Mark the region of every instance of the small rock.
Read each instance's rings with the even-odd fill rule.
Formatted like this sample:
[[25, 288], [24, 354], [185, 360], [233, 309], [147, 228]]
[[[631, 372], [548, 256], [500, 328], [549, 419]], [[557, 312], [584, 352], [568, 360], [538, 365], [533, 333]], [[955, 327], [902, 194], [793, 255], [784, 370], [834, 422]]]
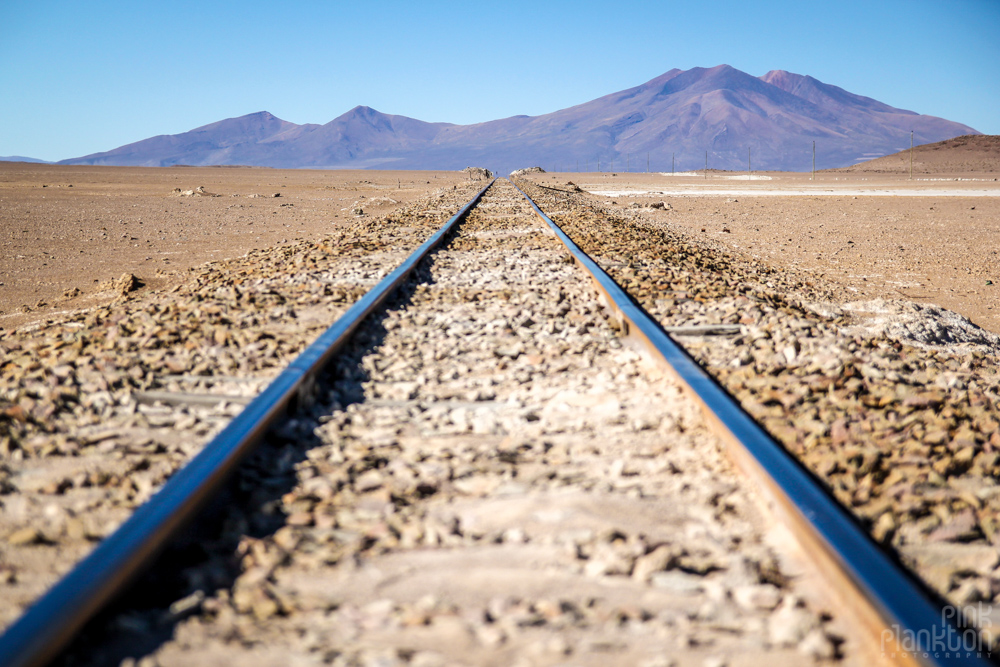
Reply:
[[675, 550], [671, 547], [666, 545], [662, 545], [646, 555], [637, 558], [633, 567], [632, 577], [638, 581], [646, 582], [651, 578], [654, 573], [660, 572], [668, 569], [671, 564], [675, 561], [676, 557]]
[[360, 493], [365, 493], [379, 488], [385, 483], [385, 475], [379, 470], [369, 470], [358, 477], [355, 481], [354, 486], [356, 491]]
[[523, 529], [515, 527], [514, 528], [510, 528], [503, 532], [501, 539], [503, 543], [510, 543], [519, 544], [528, 542], [528, 538]]
[[478, 627], [475, 631], [476, 637], [480, 643], [487, 647], [492, 648], [500, 646], [507, 640], [507, 636], [503, 629], [495, 625], [485, 625]]
[[678, 571], [666, 571], [662, 572], [656, 572], [651, 575], [650, 582], [653, 587], [681, 594], [693, 594], [697, 593], [703, 589], [703, 579], [697, 576]]
[[644, 659], [637, 664], [637, 667], [676, 667], [677, 663], [674, 659], [666, 656], [654, 656]]
[[933, 531], [926, 537], [929, 542], [950, 542], [963, 541], [975, 537], [978, 533], [978, 523], [972, 509], [967, 509], [957, 514], [952, 516], [949, 521]]
[[830, 660], [836, 657], [837, 653], [837, 649], [835, 644], [821, 628], [815, 628], [809, 632], [797, 647], [798, 651], [816, 660]]
[[33, 527], [28, 527], [14, 531], [7, 538], [8, 545], [17, 546], [27, 545], [40, 543], [42, 540], [42, 536], [39, 530]]
[[918, 570], [931, 586], [944, 593], [950, 588], [952, 575], [956, 573], [988, 573], [1000, 562], [1000, 554], [995, 546], [980, 544], [967, 544], [951, 542], [908, 545], [901, 548], [904, 556], [915, 561]]
[[758, 609], [771, 610], [778, 606], [781, 600], [782, 595], [780, 591], [776, 586], [769, 584], [762, 584], [760, 585], [749, 585], [736, 588], [732, 593], [733, 598], [739, 606], [749, 610]]
[[112, 289], [119, 294], [123, 296], [143, 286], [143, 282], [139, 278], [134, 275], [129, 273], [125, 273], [118, 279], [112, 283]]
[[446, 658], [439, 653], [431, 651], [419, 651], [412, 656], [407, 664], [410, 667], [444, 667], [449, 664]]
[[788, 596], [780, 607], [771, 616], [768, 621], [768, 633], [770, 642], [774, 645], [781, 646], [797, 646], [817, 624], [817, 620], [801, 603], [795, 596]]
[[169, 608], [169, 613], [176, 618], [185, 616], [196, 611], [204, 601], [206, 596], [203, 590], [198, 590], [193, 593], [183, 598], [172, 603]]
[[501, 358], [517, 359], [523, 353], [523, 347], [519, 344], [513, 346], [499, 347], [495, 348], [493, 352], [496, 357]]

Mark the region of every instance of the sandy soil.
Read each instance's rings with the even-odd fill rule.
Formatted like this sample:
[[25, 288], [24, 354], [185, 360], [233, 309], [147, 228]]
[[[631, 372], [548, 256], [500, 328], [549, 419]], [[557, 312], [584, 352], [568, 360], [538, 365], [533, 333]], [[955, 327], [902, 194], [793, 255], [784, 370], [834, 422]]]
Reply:
[[[44, 165], [0, 162], [0, 328], [8, 329], [70, 310], [113, 300], [109, 283], [126, 273], [134, 274], [150, 289], [169, 287], [189, 268], [210, 261], [240, 256], [252, 250], [304, 238], [318, 238], [354, 215], [358, 206], [367, 214], [380, 214], [432, 191], [467, 180], [469, 176], [455, 172], [329, 171], [218, 167], [129, 168]], [[173, 190], [195, 191], [202, 186], [207, 194], [180, 195]]]
[[819, 172], [814, 182], [809, 174], [763, 173], [768, 179], [732, 179], [736, 174], [713, 173], [690, 176], [635, 173], [601, 174], [593, 173], [547, 174], [534, 179], [558, 187], [569, 180], [589, 192], [613, 193], [593, 197], [627, 208], [663, 201], [670, 205], [670, 210], [651, 210], [648, 214], [707, 242], [718, 243], [733, 251], [761, 258], [776, 267], [798, 270], [834, 282], [845, 301], [885, 298], [936, 304], [960, 313], [986, 329], [1000, 333], [1000, 183], [997, 172], [936, 173], [909, 180], [907, 175], [839, 172]]
[[[169, 287], [188, 267], [296, 239], [320, 237], [361, 207], [367, 214], [383, 212], [440, 187], [448, 187], [469, 177], [455, 172], [317, 171], [238, 168], [138, 168], [82, 167], [0, 163], [0, 328], [10, 328], [114, 298], [108, 283], [125, 273], [136, 274], [149, 289]], [[845, 301], [883, 297], [937, 304], [963, 314], [984, 328], [1000, 333], [1000, 180], [996, 164], [979, 161], [978, 165], [995, 171], [936, 173], [918, 175], [831, 171], [816, 174], [758, 173], [753, 181], [722, 171], [695, 175], [596, 173], [539, 175], [539, 182], [560, 185], [570, 180], [589, 191], [615, 192], [612, 196], [593, 196], [626, 208], [665, 200], [672, 209], [648, 214], [699, 238], [792, 270], [804, 271], [838, 285]], [[200, 186], [217, 196], [178, 196], [173, 189], [193, 190]]]

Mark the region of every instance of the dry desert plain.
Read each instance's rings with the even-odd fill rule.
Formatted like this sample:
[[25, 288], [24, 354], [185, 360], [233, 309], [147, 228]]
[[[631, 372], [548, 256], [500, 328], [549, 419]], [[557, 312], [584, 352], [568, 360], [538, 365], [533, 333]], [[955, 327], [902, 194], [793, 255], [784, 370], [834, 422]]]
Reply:
[[[196, 266], [302, 238], [315, 239], [339, 228], [367, 229], [374, 236], [380, 232], [381, 214], [434, 191], [448, 190], [454, 200], [470, 190], [469, 175], [460, 173], [287, 171], [234, 168], [133, 169], [0, 165], [0, 209], [3, 213], [0, 291], [5, 301], [0, 342], [43, 336], [19, 327], [117, 297], [111, 283], [123, 274], [138, 276], [160, 302], [174, 297], [169, 290], [182, 284]], [[995, 172], [955, 176], [858, 173], [827, 172], [813, 182], [802, 174], [757, 174], [754, 180], [720, 172], [687, 176], [659, 174], [530, 174], [526, 180], [562, 191], [570, 180], [591, 193], [585, 196], [620, 213], [619, 219], [638, 216], [721, 252], [758, 258], [800, 279], [812, 280], [844, 301], [900, 297], [908, 287], [932, 287], [956, 301], [949, 305], [996, 331], [996, 321], [984, 322], [994, 311], [992, 250], [998, 247], [996, 195], [1000, 194]], [[951, 571], [936, 579], [939, 589], [961, 602], [994, 598], [993, 577], [984, 571], [953, 589]], [[43, 534], [27, 529], [5, 535], [9, 548], [36, 547]], [[828, 401], [816, 415], [831, 424], [831, 438], [844, 438], [848, 427], [834, 423], [837, 406]], [[40, 586], [27, 566], [8, 576], [24, 595]], [[956, 505], [949, 521], [956, 525], [975, 515]], [[416, 232], [408, 221], [393, 243], [407, 244]], [[970, 548], [989, 551], [988, 571], [996, 564], [992, 545], [978, 544]], [[949, 528], [926, 539], [938, 539], [965, 536]], [[608, 227], [623, 232], [636, 246], [635, 230], [623, 225]], [[954, 370], [958, 363], [949, 358], [933, 364]], [[470, 224], [489, 224], [496, 219], [487, 213]], [[984, 534], [992, 537], [994, 522], [983, 519]], [[978, 469], [992, 481], [985, 455]], [[924, 522], [905, 534], [911, 537], [929, 525]], [[51, 558], [57, 551], [38, 547], [37, 552]], [[109, 507], [121, 513], [126, 506], [116, 500]], [[962, 452], [939, 459], [950, 465]], [[923, 383], [913, 374], [907, 386]], [[955, 400], [972, 400], [970, 390]], [[571, 380], [561, 372], [546, 376]], [[932, 260], [935, 268], [918, 274]], [[994, 427], [990, 447], [998, 442]], [[307, 252], [330, 252], [318, 246]]]
[[645, 210], [646, 214], [697, 241], [738, 255], [756, 257], [775, 268], [789, 271], [832, 290], [843, 303], [861, 303], [877, 299], [933, 304], [959, 313], [986, 329], [1000, 334], [1000, 183], [995, 172], [954, 175], [881, 174], [821, 171], [813, 181], [809, 173], [765, 172], [752, 175], [710, 171], [687, 175], [632, 173], [554, 174], [536, 177], [538, 182], [560, 188], [568, 181], [617, 208], [642, 210], [663, 201], [669, 207]]
[[[383, 213], [434, 190], [468, 180], [468, 175], [456, 172], [325, 171], [219, 167], [119, 168], [0, 163], [0, 329], [8, 330], [113, 299], [112, 282], [124, 274], [136, 275], [146, 290], [171, 288], [193, 266], [300, 239], [316, 239], [357, 216]], [[909, 177], [906, 163], [887, 170], [833, 170], [816, 174], [764, 173], [699, 172], [691, 175], [647, 173], [582, 173], [537, 175], [533, 180], [559, 187], [571, 180], [605, 204], [628, 210], [666, 201], [668, 208], [647, 211], [653, 218], [706, 244], [753, 257], [831, 288], [845, 302], [887, 299], [939, 305], [962, 314], [985, 329], [1000, 333], [1000, 167], [995, 160], [978, 160], [971, 171], [934, 172], [933, 165]]]
[[10, 329], [81, 308], [109, 302], [115, 297], [110, 284], [125, 274], [135, 275], [147, 289], [166, 289], [183, 280], [186, 270], [207, 262], [241, 256], [256, 248], [266, 248], [300, 239], [318, 239], [361, 212], [367, 215], [384, 213], [438, 189], [470, 180], [459, 172], [406, 172], [279, 170], [260, 168], [209, 167], [131, 168], [46, 165], [0, 162], [0, 329]]

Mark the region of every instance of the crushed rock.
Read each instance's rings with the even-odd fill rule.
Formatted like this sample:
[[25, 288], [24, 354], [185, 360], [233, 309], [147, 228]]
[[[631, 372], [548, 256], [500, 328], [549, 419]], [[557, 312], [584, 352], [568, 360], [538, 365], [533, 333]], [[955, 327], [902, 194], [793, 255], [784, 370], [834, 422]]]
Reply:
[[975, 347], [986, 353], [1000, 356], [1000, 336], [980, 327], [958, 313], [932, 304], [923, 304], [900, 300], [875, 299], [868, 301], [859, 301], [842, 304], [841, 309], [849, 313], [854, 321], [843, 331], [850, 335], [880, 336], [928, 349], [934, 348]]
[[199, 186], [192, 190], [182, 190], [179, 188], [174, 188], [173, 193], [174, 196], [191, 196], [214, 197], [220, 197], [221, 195], [212, 193], [205, 190], [204, 186]]
[[469, 166], [462, 170], [462, 173], [468, 174], [471, 180], [488, 180], [494, 177], [492, 172], [485, 168]]

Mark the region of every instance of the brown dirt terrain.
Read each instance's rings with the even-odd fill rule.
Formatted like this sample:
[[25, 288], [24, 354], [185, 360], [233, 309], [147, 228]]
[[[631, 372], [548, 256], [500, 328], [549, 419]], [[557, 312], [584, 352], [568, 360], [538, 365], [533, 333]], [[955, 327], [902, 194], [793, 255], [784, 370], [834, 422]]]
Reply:
[[[664, 201], [670, 206], [652, 213], [666, 224], [686, 230], [696, 239], [760, 258], [782, 269], [801, 271], [835, 283], [844, 301], [884, 298], [936, 304], [962, 314], [986, 329], [1000, 331], [1000, 137], [970, 136], [915, 148], [913, 180], [908, 179], [909, 152], [815, 175], [788, 173], [754, 174], [754, 180], [729, 172], [690, 175], [603, 173], [546, 175], [542, 181], [556, 185], [568, 178], [603, 200], [630, 209]], [[135, 274], [148, 288], [168, 287], [192, 267], [300, 238], [317, 238], [354, 216], [358, 206], [367, 214], [382, 213], [434, 189], [468, 179], [467, 175], [445, 172], [314, 171], [247, 168], [159, 168], [73, 167], [0, 162], [0, 327], [9, 329], [69, 310], [111, 301], [116, 295], [112, 283], [125, 273]]]
[[456, 172], [323, 171], [220, 167], [123, 168], [69, 166], [0, 162], [0, 329], [10, 329], [67, 311], [109, 302], [116, 296], [112, 283], [125, 273], [137, 276], [148, 290], [168, 287], [180, 281], [185, 271], [206, 262], [238, 257], [252, 250], [302, 239], [317, 239], [355, 217], [358, 206], [367, 215], [384, 213], [439, 188], [468, 181], [470, 176]]
[[[819, 172], [813, 182], [809, 175], [782, 172], [754, 174], [754, 180], [746, 180], [746, 174], [714, 172], [683, 175], [632, 173], [580, 173], [538, 175], [536, 182], [562, 188], [568, 179], [605, 204], [613, 202], [620, 209], [641, 209], [672, 228], [690, 235], [695, 242], [719, 245], [739, 255], [759, 258], [777, 268], [804, 273], [804, 278], [831, 283], [842, 302], [890, 299], [937, 305], [959, 313], [985, 329], [1000, 333], [1000, 181], [993, 180], [1000, 171], [1000, 155], [982, 151], [972, 162], [992, 171], [908, 178], [908, 174], [871, 174], [864, 172]], [[665, 202], [664, 209], [647, 208]]]
[[[936, 262], [921, 274], [946, 296], [952, 293], [966, 312], [995, 313], [996, 292], [984, 282], [998, 264], [991, 253], [1000, 246], [996, 200], [1000, 186], [969, 180], [946, 184], [847, 174], [821, 174], [814, 184], [801, 174], [769, 174], [770, 180], [730, 180], [718, 172], [707, 179], [656, 174], [574, 174], [569, 177], [589, 190], [618, 193], [588, 196], [626, 212], [632, 211], [681, 233], [704, 247], [716, 247], [755, 257], [798, 276], [812, 275], [825, 286], [830, 278], [845, 300], [893, 296], [900, 279], [932, 257]], [[287, 172], [271, 170], [197, 169], [173, 183], [185, 169], [80, 169], [93, 171], [108, 180], [87, 183], [89, 194], [75, 181], [64, 180], [59, 201], [49, 202], [56, 180], [0, 181], [3, 247], [0, 281], [49, 289], [58, 295], [84, 281], [110, 281], [125, 272], [135, 272], [152, 287], [165, 286], [188, 275], [184, 267], [313, 233], [319, 236], [355, 219], [354, 207], [376, 210], [370, 201], [380, 195], [404, 203], [389, 192], [395, 174], [371, 172], [353, 172]], [[825, 437], [849, 440], [849, 422], [836, 423], [827, 411], [813, 414]], [[973, 600], [966, 593], [993, 600], [992, 574], [961, 589], [963, 601]], [[465, 174], [440, 174], [422, 186], [428, 191], [469, 180]], [[5, 329], [10, 321], [52, 316], [60, 301], [0, 321]], [[91, 291], [69, 299], [69, 306], [112, 297], [101, 292], [99, 282]], [[794, 346], [790, 354], [776, 346], [758, 361], [801, 358]], [[566, 175], [539, 175], [538, 183], [565, 188]], [[280, 256], [274, 259], [274, 282], [288, 285]], [[142, 336], [126, 336], [117, 342], [147, 351]], [[159, 267], [162, 274], [137, 272], [125, 260]], [[954, 289], [965, 280], [979, 280], [984, 285], [965, 293]], [[8, 271], [8, 267], [31, 258], [36, 270]], [[995, 546], [980, 544], [990, 557], [990, 572], [996, 563]], [[622, 257], [617, 269], [632, 271], [632, 255]], [[927, 383], [925, 374], [908, 376], [910, 386]], [[73, 371], [69, 364], [61, 364], [55, 378]], [[366, 234], [376, 237], [382, 229], [371, 222]], [[37, 349], [47, 354], [57, 346], [38, 343]], [[221, 197], [194, 193], [199, 185]], [[174, 188], [193, 190], [189, 197], [172, 193]], [[157, 297], [169, 302], [177, 296], [160, 291]], [[10, 338], [39, 336], [22, 330]], [[405, 172], [398, 175], [418, 179], [423, 175]], [[64, 176], [62, 168], [40, 167]], [[8, 253], [16, 243], [21, 258]], [[196, 307], [191, 317], [200, 319], [204, 314]], [[764, 376], [784, 383], [787, 376]], [[399, 206], [383, 201], [384, 211]], [[25, 351], [26, 369], [34, 359]], [[79, 352], [64, 344], [66, 354]], [[661, 209], [648, 205], [667, 201]], [[131, 231], [113, 230], [115, 223]], [[984, 470], [994, 471], [994, 459]], [[604, 238], [620, 238], [611, 231]], [[964, 274], [955, 267], [963, 261]]]
[[[991, 176], [995, 179], [1000, 169], [1000, 135], [964, 135], [944, 141], [913, 147], [913, 175], [935, 174], [944, 177], [959, 177], [964, 175], [975, 174], [987, 179]], [[834, 172], [865, 173], [909, 173], [910, 165], [910, 151], [903, 151], [898, 153], [844, 168], [829, 171]]]

